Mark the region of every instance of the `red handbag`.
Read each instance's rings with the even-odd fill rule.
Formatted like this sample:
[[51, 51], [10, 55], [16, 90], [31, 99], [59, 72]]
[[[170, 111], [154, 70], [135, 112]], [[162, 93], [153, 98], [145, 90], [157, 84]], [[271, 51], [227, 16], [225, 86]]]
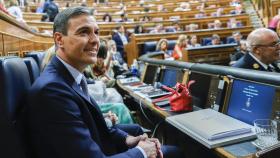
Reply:
[[166, 110], [157, 106], [156, 105], [157, 102], [159, 102], [163, 101], [167, 99], [169, 100], [170, 107], [170, 111], [176, 112], [185, 111], [192, 111], [193, 108], [192, 103], [192, 97], [189, 90], [190, 85], [191, 85], [196, 82], [194, 80], [190, 80], [186, 86], [186, 84], [178, 83], [175, 85], [176, 89], [175, 90], [166, 86], [162, 86], [162, 88], [166, 90], [171, 92], [170, 94], [153, 100], [153, 103], [157, 109]]

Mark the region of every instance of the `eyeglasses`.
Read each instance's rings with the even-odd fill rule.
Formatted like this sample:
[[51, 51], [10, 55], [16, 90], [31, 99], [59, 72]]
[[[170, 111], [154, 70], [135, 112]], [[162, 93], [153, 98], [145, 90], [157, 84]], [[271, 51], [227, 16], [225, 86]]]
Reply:
[[253, 45], [251, 46], [265, 47], [272, 47], [276, 49], [280, 49], [280, 40], [276, 42], [272, 42], [276, 44], [266, 45], [260, 45], [262, 44], [257, 45]]

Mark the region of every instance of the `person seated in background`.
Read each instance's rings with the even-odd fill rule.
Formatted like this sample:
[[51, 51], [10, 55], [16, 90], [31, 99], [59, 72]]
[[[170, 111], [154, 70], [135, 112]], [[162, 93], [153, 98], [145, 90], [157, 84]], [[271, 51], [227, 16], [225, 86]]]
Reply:
[[43, 13], [43, 10], [44, 2], [42, 2], [38, 3], [38, 4], [35, 12], [38, 13]]
[[117, 51], [120, 52], [123, 58], [125, 57], [124, 50], [124, 44], [125, 46], [128, 42], [128, 38], [125, 33], [125, 29], [123, 25], [118, 25], [116, 28], [117, 32], [113, 35], [112, 39], [116, 42], [117, 47]]
[[196, 24], [190, 24], [185, 26], [185, 31], [193, 31], [198, 29], [198, 25]]
[[19, 8], [18, 1], [16, 0], [9, 0], [9, 6], [7, 10], [9, 13], [11, 15], [15, 17], [17, 21], [25, 23], [24, 18], [23, 20], [23, 15], [21, 9]]
[[208, 7], [207, 3], [203, 2], [195, 8], [198, 10], [202, 11], [206, 10], [204, 9]]
[[109, 13], [105, 13], [107, 14], [104, 14], [102, 18], [103, 22], [112, 22], [112, 17]]
[[272, 30], [265, 28], [258, 28], [253, 31], [248, 35], [247, 40], [247, 45], [248, 53], [247, 53], [234, 64], [231, 66], [235, 67], [248, 69], [264, 71], [276, 72], [280, 72], [280, 70], [277, 64], [276, 63], [280, 58], [279, 56], [280, 48], [279, 38], [277, 34]]
[[222, 24], [220, 20], [215, 20], [213, 24], [213, 29], [221, 29], [222, 28]]
[[161, 4], [160, 3], [157, 7], [157, 12], [167, 12], [167, 9]]
[[228, 43], [237, 43], [239, 46], [241, 39], [242, 41], [242, 36], [240, 32], [238, 31], [236, 31], [232, 33], [233, 40]]
[[197, 36], [196, 35], [192, 35], [191, 34], [190, 39], [188, 43], [187, 48], [201, 47], [200, 46], [202, 45], [198, 43], [197, 42]]
[[229, 64], [230, 66], [236, 63], [236, 61], [237, 61], [244, 56], [247, 52], [247, 48], [246, 44], [247, 46], [247, 42], [246, 40], [242, 40], [238, 43], [241, 43], [236, 47], [236, 51], [232, 54], [230, 54], [230, 62]]
[[160, 39], [157, 44], [156, 47], [156, 51], [163, 52], [164, 54], [164, 58], [166, 59], [170, 59], [171, 57], [171, 55], [169, 51], [168, 50], [168, 40], [166, 39]]
[[[97, 62], [86, 69], [84, 73], [87, 78], [95, 80], [93, 84], [88, 84], [88, 89], [89, 95], [95, 99], [100, 108], [102, 113], [106, 114], [112, 112], [117, 115], [119, 120], [118, 122], [123, 123], [129, 124], [133, 123], [133, 121], [128, 108], [123, 104], [123, 100], [121, 95], [117, 92], [115, 88], [112, 88], [115, 83], [115, 79], [113, 77], [114, 75], [111, 64], [113, 55], [111, 51], [109, 53], [107, 50], [107, 43], [103, 42], [103, 44], [101, 43], [99, 50], [97, 54]], [[110, 126], [115, 125], [113, 124], [117, 123], [112, 121], [112, 125], [109, 121]]]
[[120, 14], [121, 15], [126, 13], [126, 6], [122, 3], [121, 2], [120, 9], [120, 10], [114, 13], [116, 14]]
[[147, 15], [144, 15], [143, 17], [138, 20], [141, 22], [148, 22], [152, 19]]
[[164, 29], [162, 24], [161, 23], [157, 23], [153, 29], [153, 30], [150, 31], [151, 34], [156, 34], [165, 33], [165, 29]]
[[230, 2], [230, 6], [234, 6], [241, 5], [241, 4], [240, 0], [233, 0]]
[[208, 25], [208, 29], [220, 29], [222, 26], [222, 22], [221, 24], [220, 20], [216, 20], [212, 23], [209, 23]]
[[108, 53], [111, 54], [112, 54], [111, 64], [110, 64], [114, 73], [114, 77], [115, 79], [118, 75], [122, 75], [123, 73], [128, 71], [128, 67], [121, 55], [117, 50], [116, 44], [114, 40], [109, 40], [108, 43]]
[[90, 77], [95, 80], [99, 80], [103, 81], [106, 85], [106, 87], [112, 87], [115, 85], [115, 81], [113, 71], [110, 66], [112, 58], [112, 54], [109, 53], [108, 55], [107, 50], [107, 43], [103, 44], [101, 44], [97, 55], [97, 59], [96, 63], [91, 65], [91, 69], [92, 69]]
[[213, 34], [211, 38], [211, 42], [210, 42], [206, 45], [218, 45], [223, 44], [220, 39], [220, 36], [217, 34]]
[[235, 5], [235, 10], [230, 11], [230, 14], [241, 15], [239, 14], [243, 14], [246, 12], [243, 10], [243, 6], [241, 5], [237, 5], [236, 7]]
[[179, 23], [179, 21], [175, 21], [172, 23], [172, 27], [168, 28], [166, 32], [174, 32], [183, 31]]
[[183, 56], [183, 51], [187, 46], [188, 40], [187, 35], [179, 35], [179, 36], [173, 51], [172, 53], [172, 57], [176, 60], [181, 60]]
[[122, 18], [118, 21], [121, 22], [127, 22], [128, 21], [127, 14], [124, 13], [120, 15], [120, 18]]
[[216, 12], [211, 13], [211, 16], [214, 17], [219, 17], [223, 15], [224, 14], [223, 11], [224, 13], [224, 8], [218, 8]]
[[174, 11], [190, 11], [191, 10], [190, 5], [188, 2], [181, 2], [179, 7], [174, 9]]
[[195, 14], [195, 18], [203, 18], [207, 16], [204, 10], [199, 10], [201, 11], [197, 14]]
[[242, 23], [240, 21], [236, 21], [236, 18], [230, 18], [229, 22], [227, 22], [227, 27], [230, 28], [235, 28], [242, 27]]
[[136, 25], [134, 29], [134, 33], [136, 34], [140, 34], [145, 33], [145, 31], [143, 25]]
[[47, 14], [49, 18], [49, 22], [53, 22], [55, 17], [59, 12], [59, 10], [58, 5], [53, 2], [53, 0], [48, 0], [50, 1], [45, 2], [43, 9], [43, 13], [46, 13]]

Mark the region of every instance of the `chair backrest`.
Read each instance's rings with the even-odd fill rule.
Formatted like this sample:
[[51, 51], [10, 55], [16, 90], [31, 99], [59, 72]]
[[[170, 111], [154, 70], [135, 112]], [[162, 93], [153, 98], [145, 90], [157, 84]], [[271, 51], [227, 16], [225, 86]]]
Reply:
[[37, 52], [33, 51], [35, 52], [30, 52], [26, 54], [25, 53], [25, 57], [30, 57], [34, 58], [34, 59], [38, 65], [41, 71], [42, 69], [42, 62], [44, 58], [45, 54], [45, 52]]
[[[143, 48], [142, 55], [147, 53], [150, 52], [155, 52], [156, 50], [157, 42], [155, 41], [148, 41], [150, 42], [146, 42], [143, 44]], [[176, 40], [168, 40], [168, 48], [166, 49], [170, 50], [173, 50], [176, 44]]]
[[29, 72], [30, 80], [31, 84], [35, 81], [38, 76], [39, 78], [40, 73], [40, 69], [38, 65], [34, 59], [35, 58], [30, 57], [27, 57], [23, 58], [23, 59], [27, 67]]
[[212, 42], [211, 41], [211, 37], [206, 37], [208, 38], [202, 38], [202, 44], [203, 46], [208, 45], [208, 43]]
[[24, 62], [21, 58], [15, 57], [0, 57], [0, 97], [1, 95], [0, 104], [0, 127], [1, 131], [0, 138], [0, 148], [1, 148], [0, 152], [1, 158], [5, 153], [6, 157], [21, 158], [25, 158], [23, 139], [21, 134], [22, 130], [20, 122], [21, 122], [20, 118], [22, 113], [23, 105], [25, 104], [25, 100], [28, 88], [30, 87], [30, 82], [29, 73], [27, 68]]
[[142, 54], [146, 54], [148, 52], [152, 52], [156, 51], [156, 47], [157, 43], [156, 41], [152, 41], [148, 42], [145, 42], [143, 46], [143, 49]]
[[235, 39], [231, 36], [230, 36], [226, 38], [226, 42], [227, 44], [236, 43]]

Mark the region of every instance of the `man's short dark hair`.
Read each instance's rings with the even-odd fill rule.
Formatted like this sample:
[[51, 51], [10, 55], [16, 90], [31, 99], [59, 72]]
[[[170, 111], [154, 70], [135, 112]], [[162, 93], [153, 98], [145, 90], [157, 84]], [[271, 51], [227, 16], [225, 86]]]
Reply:
[[90, 17], [90, 10], [84, 7], [72, 7], [74, 8], [69, 8], [62, 11], [55, 17], [54, 22], [53, 29], [53, 33], [58, 32], [62, 33], [63, 35], [67, 35], [68, 27], [68, 21], [72, 18], [81, 15], [89, 15]]

